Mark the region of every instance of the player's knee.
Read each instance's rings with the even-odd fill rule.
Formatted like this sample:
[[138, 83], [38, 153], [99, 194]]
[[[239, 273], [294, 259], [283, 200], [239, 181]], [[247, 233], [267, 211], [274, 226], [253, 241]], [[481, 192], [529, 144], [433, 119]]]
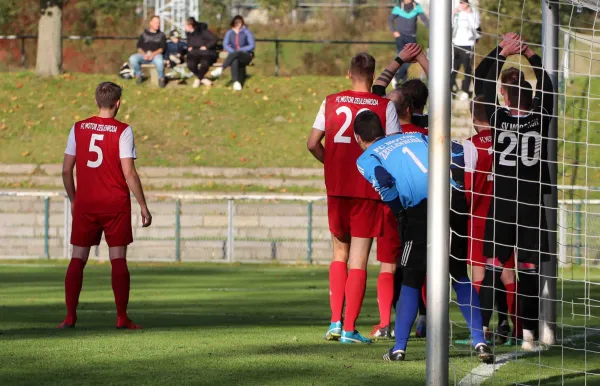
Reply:
[[390, 273], [394, 274], [396, 271], [396, 264], [388, 263], [381, 263], [380, 272], [381, 273]]
[[405, 286], [418, 289], [421, 289], [425, 281], [426, 271], [410, 268], [403, 268], [403, 276], [402, 285]]

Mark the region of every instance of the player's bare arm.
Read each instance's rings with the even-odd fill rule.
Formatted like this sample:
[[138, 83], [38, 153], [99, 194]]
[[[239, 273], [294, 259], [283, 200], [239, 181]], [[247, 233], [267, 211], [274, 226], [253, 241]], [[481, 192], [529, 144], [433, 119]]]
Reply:
[[63, 183], [64, 186], [72, 207], [75, 199], [76, 192], [74, 178], [74, 169], [76, 161], [76, 157], [72, 155], [66, 154], [64, 156], [62, 173]]
[[319, 162], [324, 163], [325, 157], [325, 149], [322, 143], [322, 141], [325, 135], [325, 132], [321, 130], [313, 128], [311, 132], [307, 141], [307, 148], [311, 153]]
[[149, 227], [152, 222], [152, 217], [150, 212], [148, 209], [141, 181], [137, 172], [133, 158], [121, 158], [121, 165], [127, 184], [134, 195], [141, 209], [142, 223], [142, 227]]
[[415, 59], [419, 64], [422, 68], [424, 72], [428, 77], [429, 75], [429, 61], [423, 50], [421, 49], [419, 53], [415, 58]]

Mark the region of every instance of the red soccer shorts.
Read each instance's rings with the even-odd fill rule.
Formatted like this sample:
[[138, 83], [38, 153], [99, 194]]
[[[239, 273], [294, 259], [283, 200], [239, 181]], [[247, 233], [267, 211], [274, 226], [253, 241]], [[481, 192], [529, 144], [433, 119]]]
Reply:
[[396, 219], [391, 210], [387, 205], [384, 205], [383, 214], [384, 219], [383, 226], [383, 236], [377, 238], [377, 260], [383, 263], [396, 264], [398, 256], [400, 255], [402, 245], [400, 237], [398, 233], [398, 227]]
[[476, 218], [472, 217], [468, 224], [468, 265], [486, 266], [487, 259], [484, 255], [484, 237], [486, 222], [486, 218]]
[[349, 236], [363, 238], [373, 238], [381, 236], [383, 232], [383, 203], [377, 200], [347, 197], [329, 196], [327, 197], [329, 229], [336, 238], [343, 238]]
[[73, 214], [73, 221], [71, 237], [71, 244], [75, 246], [88, 247], [99, 245], [104, 231], [106, 241], [109, 247], [127, 246], [133, 242], [131, 219], [131, 213], [127, 212], [106, 214], [99, 214], [79, 213], [76, 210]]

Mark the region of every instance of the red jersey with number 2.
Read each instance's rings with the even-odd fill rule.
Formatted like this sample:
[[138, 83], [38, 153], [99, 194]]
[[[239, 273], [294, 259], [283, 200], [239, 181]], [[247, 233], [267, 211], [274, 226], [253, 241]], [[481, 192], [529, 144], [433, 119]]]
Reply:
[[77, 187], [75, 202], [75, 211], [82, 213], [110, 213], [131, 212], [131, 207], [129, 189], [124, 176], [121, 164], [121, 158], [120, 143], [123, 132], [129, 128], [128, 124], [109, 118], [94, 117], [75, 123], [73, 128], [76, 147], [76, 165]]
[[[326, 98], [324, 107], [325, 119], [325, 160], [324, 164], [325, 182], [328, 195], [335, 196], [373, 199], [380, 200], [379, 196], [370, 183], [362, 177], [355, 166], [358, 158], [363, 152], [354, 137], [354, 120], [357, 114], [365, 109], [375, 112], [379, 117], [384, 128], [388, 128], [389, 124], [386, 114], [390, 100], [383, 98], [371, 93], [363, 92], [347, 91], [330, 95]], [[387, 129], [386, 134], [391, 134]]]

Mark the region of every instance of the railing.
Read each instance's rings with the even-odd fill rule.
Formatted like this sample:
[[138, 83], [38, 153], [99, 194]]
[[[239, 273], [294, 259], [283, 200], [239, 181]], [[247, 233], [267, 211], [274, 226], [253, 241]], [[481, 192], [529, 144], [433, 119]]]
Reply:
[[[156, 222], [149, 228], [140, 228], [136, 205], [133, 205], [133, 222], [136, 241], [132, 247], [132, 258], [140, 260], [181, 261], [270, 261], [304, 263], [327, 262], [331, 255], [325, 196], [259, 195], [148, 194], [148, 202]], [[5, 247], [0, 257], [62, 258], [70, 256], [71, 205], [63, 192], [28, 192], [8, 191], [0, 193], [0, 239]], [[558, 228], [559, 262], [565, 264], [600, 263], [600, 200], [559, 200]], [[561, 185], [560, 189], [575, 188]]]
[[[301, 44], [311, 43], [318, 44], [334, 44], [332, 45], [347, 44], [374, 45], [384, 45], [395, 46], [395, 42], [391, 40], [389, 41], [373, 41], [321, 40], [299, 39], [280, 39], [276, 38], [272, 39], [256, 39], [256, 42], [267, 43], [275, 43], [275, 50], [274, 67], [275, 65], [274, 75], [278, 77], [280, 67], [281, 43]], [[21, 67], [26, 68], [27, 62], [25, 43], [26, 40], [36, 40], [38, 35], [0, 35], [0, 40], [20, 40]], [[139, 40], [138, 36], [89, 36], [70, 35], [61, 37], [64, 40], [81, 40], [85, 41], [104, 40]]]

